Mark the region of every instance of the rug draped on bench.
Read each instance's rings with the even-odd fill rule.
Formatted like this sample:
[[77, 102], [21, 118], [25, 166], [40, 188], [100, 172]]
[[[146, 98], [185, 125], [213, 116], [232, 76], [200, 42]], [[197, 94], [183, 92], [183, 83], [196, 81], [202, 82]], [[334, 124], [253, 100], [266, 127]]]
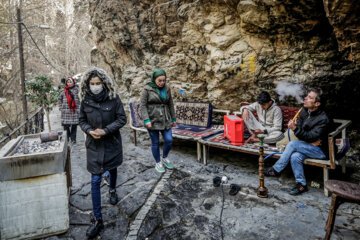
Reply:
[[[175, 102], [175, 109], [177, 121], [177, 126], [172, 129], [174, 136], [180, 138], [184, 139], [195, 140], [199, 138], [208, 137], [214, 135], [223, 131], [223, 125], [217, 126], [219, 125], [211, 126], [212, 116], [212, 105], [209, 103], [187, 102]], [[141, 107], [139, 101], [134, 101], [129, 104], [131, 117], [132, 121], [132, 126], [136, 128], [137, 130], [146, 132], [147, 130], [144, 126], [143, 119], [141, 113]]]
[[141, 106], [139, 101], [134, 101], [129, 104], [131, 117], [132, 121], [132, 125], [139, 128], [144, 127], [144, 119], [142, 118], [141, 111]]
[[[241, 148], [250, 150], [251, 149], [258, 151], [259, 147], [259, 144], [257, 143], [244, 143], [246, 144], [240, 146], [236, 146], [232, 145], [228, 139], [224, 137], [224, 135], [223, 133], [219, 133], [219, 134], [208, 136], [203, 137], [202, 139], [203, 139], [202, 143], [204, 144], [208, 143], [211, 144], [215, 144], [220, 145], [227, 146], [231, 149], [232, 148]], [[270, 152], [270, 153], [274, 152], [278, 152], [278, 150], [274, 147], [264, 144], [264, 151]], [[245, 135], [244, 140], [246, 140], [249, 136], [250, 138], [250, 134], [245, 133]]]
[[209, 137], [219, 133], [223, 132], [223, 129], [215, 127], [211, 128], [207, 128], [191, 126], [186, 126], [179, 124], [178, 125], [178, 126], [172, 129], [173, 133], [174, 134], [183, 136], [187, 136], [195, 139], [200, 138]]
[[209, 103], [187, 102], [175, 102], [175, 110], [177, 121], [179, 124], [196, 126], [199, 127], [210, 127], [212, 122], [212, 105]]

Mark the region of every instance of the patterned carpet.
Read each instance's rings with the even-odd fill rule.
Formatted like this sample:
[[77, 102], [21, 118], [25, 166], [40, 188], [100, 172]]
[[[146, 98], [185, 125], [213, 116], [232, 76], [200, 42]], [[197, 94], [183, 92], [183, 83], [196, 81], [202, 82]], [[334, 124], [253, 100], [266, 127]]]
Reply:
[[[180, 128], [177, 127], [172, 129], [173, 133], [173, 134], [177, 135], [190, 137], [195, 139], [199, 138], [203, 138], [212, 136], [219, 133], [223, 133], [223, 130], [214, 128], [210, 128], [198, 129], [198, 131], [194, 131], [189, 129], [183, 128], [184, 129]], [[190, 128], [193, 129], [193, 128], [194, 127]]]
[[175, 102], [175, 110], [177, 121], [178, 123], [186, 125], [189, 125], [201, 127], [209, 127], [211, 126], [212, 118], [212, 105], [209, 103], [187, 102]]
[[[204, 144], [209, 143], [210, 145], [213, 144], [227, 146], [231, 146], [231, 148], [249, 149], [258, 150], [259, 148], [259, 143], [244, 143], [244, 145], [239, 146], [235, 146], [231, 144], [229, 140], [226, 138], [225, 138], [223, 133], [218, 133], [220, 134], [217, 134], [205, 137], [202, 142]], [[278, 150], [275, 146], [271, 146], [267, 144], [264, 144], [263, 146], [265, 151], [270, 152], [278, 152]], [[247, 133], [246, 133], [245, 134], [244, 141], [251, 135]]]

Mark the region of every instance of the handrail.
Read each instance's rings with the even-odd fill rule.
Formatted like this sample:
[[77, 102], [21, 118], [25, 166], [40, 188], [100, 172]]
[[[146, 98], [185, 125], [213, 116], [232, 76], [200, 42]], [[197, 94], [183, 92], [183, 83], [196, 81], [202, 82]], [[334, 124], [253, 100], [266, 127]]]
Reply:
[[330, 133], [329, 132], [329, 137], [333, 137], [340, 133], [343, 129], [349, 126], [352, 122], [351, 120], [344, 120], [338, 119], [334, 119], [334, 123], [340, 123], [341, 125], [337, 127], [337, 129]]
[[29, 118], [18, 126], [13, 131], [9, 133], [4, 137], [0, 140], [0, 147], [1, 147], [15, 135], [19, 136], [21, 133], [22, 128], [25, 135], [29, 133], [37, 133], [41, 132], [44, 128], [44, 115], [43, 110], [44, 109], [40, 108]]
[[[339, 134], [343, 131], [345, 131], [346, 127], [347, 127], [351, 124], [351, 120], [347, 120], [335, 119], [334, 120], [335, 123], [339, 123], [341, 124], [337, 129], [330, 133], [329, 132], [328, 139], [329, 155], [330, 163], [330, 167], [331, 169], [335, 169], [336, 168], [335, 157], [334, 140], [335, 136]], [[345, 132], [344, 134], [346, 134]]]

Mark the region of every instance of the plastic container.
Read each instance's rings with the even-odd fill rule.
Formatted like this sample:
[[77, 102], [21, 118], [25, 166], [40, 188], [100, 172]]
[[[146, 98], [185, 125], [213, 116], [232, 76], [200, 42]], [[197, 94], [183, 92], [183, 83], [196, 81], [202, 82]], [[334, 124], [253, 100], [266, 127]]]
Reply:
[[225, 115], [224, 118], [224, 137], [228, 139], [229, 139], [231, 145], [243, 145], [244, 143], [244, 120], [241, 118], [235, 115]]

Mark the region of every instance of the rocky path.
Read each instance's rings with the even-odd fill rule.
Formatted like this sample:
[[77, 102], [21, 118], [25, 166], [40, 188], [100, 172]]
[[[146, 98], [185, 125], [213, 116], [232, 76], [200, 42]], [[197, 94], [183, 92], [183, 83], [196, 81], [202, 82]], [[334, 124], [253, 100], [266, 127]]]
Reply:
[[[117, 192], [120, 200], [116, 206], [109, 205], [108, 188], [104, 183], [102, 187], [102, 208], [105, 228], [97, 239], [216, 239], [322, 239], [325, 235], [324, 228], [330, 205], [330, 198], [324, 197], [322, 189], [310, 188], [310, 191], [298, 197], [291, 196], [283, 189], [292, 186], [293, 180], [291, 168], [287, 169], [279, 179], [266, 179], [265, 184], [269, 190], [269, 198], [261, 199], [256, 196], [256, 190], [259, 184], [257, 173], [257, 158], [237, 153], [210, 149], [211, 162], [206, 166], [196, 161], [196, 144], [175, 140], [170, 157], [177, 168], [162, 175], [156, 172], [150, 150], [150, 143], [146, 134], [141, 134], [138, 139], [139, 145], [135, 147], [131, 140], [132, 133], [127, 126], [121, 130], [124, 149], [124, 162], [118, 169]], [[85, 233], [90, 221], [91, 208], [90, 175], [86, 169], [86, 156], [84, 144], [84, 136], [78, 128], [78, 143], [72, 147], [71, 153], [73, 185], [70, 198], [70, 228], [67, 233], [45, 239], [86, 239]], [[360, 239], [360, 206], [346, 203], [339, 208], [332, 239]], [[305, 168], [308, 181], [322, 181], [322, 169]], [[224, 198], [221, 187], [216, 188], [211, 184], [214, 176], [229, 176], [229, 183], [223, 186]], [[235, 197], [228, 194], [230, 183], [237, 183], [243, 188]], [[54, 110], [51, 115], [53, 120], [52, 125], [56, 129], [61, 129], [58, 112]], [[274, 162], [267, 162], [268, 167]], [[221, 227], [220, 216], [222, 210]]]

